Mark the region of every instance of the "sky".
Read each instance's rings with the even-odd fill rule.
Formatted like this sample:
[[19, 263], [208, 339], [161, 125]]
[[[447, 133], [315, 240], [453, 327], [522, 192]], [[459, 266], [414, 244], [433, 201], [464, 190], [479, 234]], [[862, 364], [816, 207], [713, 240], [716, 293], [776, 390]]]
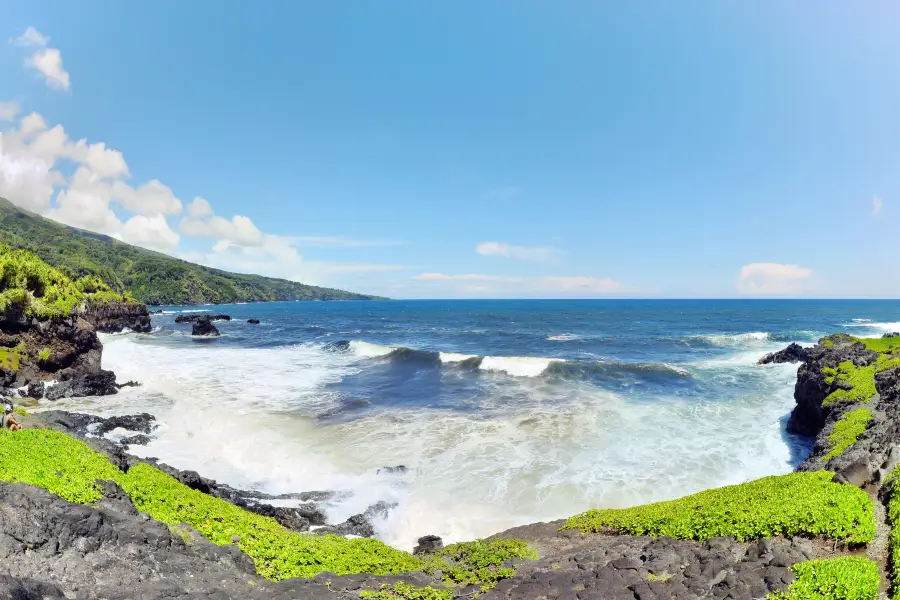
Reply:
[[900, 297], [900, 6], [890, 2], [734, 2], [649, 0], [638, 3], [508, 0], [426, 3], [410, 0], [295, 3], [54, 1], [32, 0], [0, 4], [0, 196], [53, 219], [206, 265], [399, 298], [518, 297]]

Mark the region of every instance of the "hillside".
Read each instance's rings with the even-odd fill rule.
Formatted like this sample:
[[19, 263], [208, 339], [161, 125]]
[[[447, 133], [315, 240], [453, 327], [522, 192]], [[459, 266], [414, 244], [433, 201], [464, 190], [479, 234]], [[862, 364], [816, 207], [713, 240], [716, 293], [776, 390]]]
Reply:
[[115, 290], [128, 291], [139, 301], [152, 305], [222, 303], [289, 300], [367, 300], [381, 298], [343, 291], [306, 285], [286, 280], [253, 275], [232, 273], [191, 263], [160, 253], [127, 244], [106, 236], [67, 226], [17, 207], [0, 197], [0, 241], [14, 248], [28, 249], [73, 279], [88, 275], [97, 275]]

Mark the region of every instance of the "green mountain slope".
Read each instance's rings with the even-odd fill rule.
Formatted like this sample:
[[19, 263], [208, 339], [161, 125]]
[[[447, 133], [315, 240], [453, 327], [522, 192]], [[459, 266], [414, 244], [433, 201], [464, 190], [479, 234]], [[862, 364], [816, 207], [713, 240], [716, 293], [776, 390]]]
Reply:
[[70, 227], [19, 208], [0, 197], [0, 243], [29, 250], [73, 279], [86, 275], [97, 275], [118, 292], [129, 290], [135, 298], [148, 304], [191, 304], [291, 300], [364, 300], [380, 298], [256, 275], [237, 274], [202, 266], [121, 242], [110, 237]]

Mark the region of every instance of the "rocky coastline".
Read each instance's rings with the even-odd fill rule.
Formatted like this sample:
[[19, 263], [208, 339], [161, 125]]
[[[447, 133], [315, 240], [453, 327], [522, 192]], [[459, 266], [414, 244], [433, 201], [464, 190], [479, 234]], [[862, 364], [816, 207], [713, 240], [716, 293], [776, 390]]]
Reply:
[[[799, 600], [806, 598], [865, 600], [888, 597], [900, 537], [891, 532], [890, 515], [895, 468], [900, 462], [900, 336], [864, 340], [839, 333], [807, 348], [794, 345], [760, 360], [762, 369], [769, 363], [798, 362], [795, 401], [786, 429], [814, 440], [813, 450], [794, 473], [745, 484], [775, 486], [765, 511], [777, 511], [820, 495], [832, 498], [808, 516], [755, 515], [748, 501], [729, 504], [723, 498], [744, 493], [741, 486], [712, 490], [679, 500], [622, 511], [593, 511], [564, 520], [518, 527], [478, 543], [496, 553], [504, 544], [527, 545], [529, 552], [500, 553], [493, 563], [470, 549], [447, 551], [437, 536], [422, 535], [417, 548], [418, 556], [450, 561], [435, 567], [423, 559], [418, 568], [389, 575], [352, 567], [345, 573], [323, 571], [312, 578], [262, 578], [239, 535], [228, 544], [214, 544], [190, 524], [164, 525], [136, 507], [137, 500], [112, 481], [102, 481], [102, 499], [91, 506], [72, 503], [31, 484], [3, 482], [0, 437], [0, 562], [8, 573], [0, 576], [0, 599], [75, 598], [359, 598], [440, 600], [461, 597], [577, 600], [750, 599]], [[374, 535], [374, 521], [395, 508], [382, 502], [340, 524], [327, 523], [327, 502], [350, 491], [318, 490], [273, 496], [253, 490], [241, 490], [191, 472], [129, 454], [130, 448], [150, 442], [157, 423], [149, 413], [106, 418], [52, 410], [20, 418], [26, 428], [55, 430], [82, 442], [125, 474], [143, 465], [158, 469], [189, 490], [225, 502], [304, 536], [367, 538]], [[844, 595], [796, 595], [796, 590], [834, 581], [851, 586]], [[59, 332], [83, 336], [84, 357], [93, 356], [93, 325], [86, 323]], [[478, 576], [454, 576], [461, 568]], [[778, 501], [779, 489], [791, 494]]]

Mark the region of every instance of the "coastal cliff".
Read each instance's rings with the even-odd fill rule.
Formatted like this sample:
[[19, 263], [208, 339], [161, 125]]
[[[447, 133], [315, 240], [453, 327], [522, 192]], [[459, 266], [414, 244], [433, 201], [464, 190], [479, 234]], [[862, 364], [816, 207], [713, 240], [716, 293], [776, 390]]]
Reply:
[[[813, 347], [783, 354], [784, 361], [800, 360], [789, 429], [815, 438], [814, 450], [796, 472], [706, 491], [683, 498], [624, 510], [593, 510], [561, 521], [519, 527], [484, 540], [444, 547], [428, 535], [420, 540], [423, 554], [411, 555], [357, 535], [372, 535], [372, 530], [350, 529], [371, 518], [361, 514], [344, 526], [327, 524], [316, 506], [336, 491], [300, 491], [280, 497], [231, 488], [198, 475], [128, 455], [128, 445], [147, 443], [155, 428], [150, 414], [106, 419], [57, 412], [22, 418], [29, 430], [16, 434], [0, 433], [0, 482], [0, 500], [0, 556], [11, 573], [0, 581], [14, 597], [155, 598], [358, 598], [440, 600], [477, 595], [490, 599], [677, 599], [686, 598], [871, 600], [888, 595], [900, 553], [900, 537], [891, 530], [891, 521], [900, 517], [900, 498], [892, 495], [895, 465], [900, 457], [897, 399], [900, 394], [900, 338], [863, 339], [840, 335], [824, 338]], [[113, 442], [103, 433], [123, 428], [132, 434]], [[295, 500], [299, 508], [285, 508], [285, 500]], [[25, 466], [11, 456], [28, 456]]]

